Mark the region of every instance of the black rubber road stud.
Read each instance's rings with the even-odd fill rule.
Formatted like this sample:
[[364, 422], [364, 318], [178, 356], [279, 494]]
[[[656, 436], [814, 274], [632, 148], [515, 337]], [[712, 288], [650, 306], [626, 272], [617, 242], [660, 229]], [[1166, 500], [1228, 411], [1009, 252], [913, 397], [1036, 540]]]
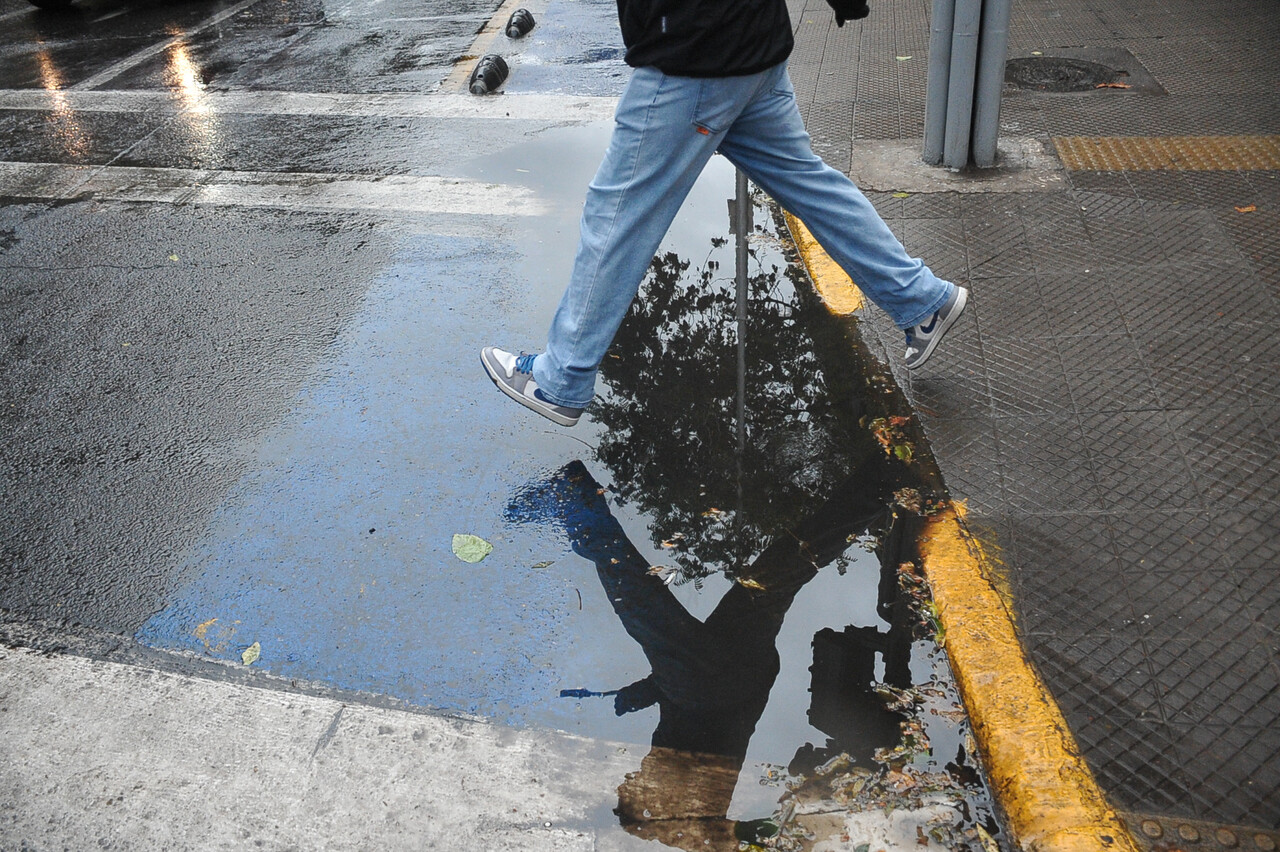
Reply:
[[521, 38], [533, 29], [535, 25], [535, 20], [531, 12], [523, 8], [519, 8], [513, 12], [506, 26], [505, 32], [508, 37], [514, 39]]
[[469, 86], [471, 94], [482, 95], [490, 93], [496, 89], [507, 79], [509, 72], [508, 65], [502, 57], [496, 54], [488, 54], [481, 58], [475, 67], [470, 77]]

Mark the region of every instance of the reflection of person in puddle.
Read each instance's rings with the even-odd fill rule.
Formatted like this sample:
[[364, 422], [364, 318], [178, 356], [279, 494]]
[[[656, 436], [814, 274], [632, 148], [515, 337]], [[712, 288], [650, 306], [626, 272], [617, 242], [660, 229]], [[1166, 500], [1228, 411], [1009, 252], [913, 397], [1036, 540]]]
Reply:
[[878, 459], [845, 482], [821, 509], [763, 551], [703, 622], [690, 615], [659, 576], [654, 575], [611, 513], [601, 489], [581, 461], [574, 462], [514, 500], [507, 512], [512, 521], [554, 520], [564, 526], [574, 551], [595, 563], [602, 586], [628, 634], [640, 644], [653, 670], [650, 675], [617, 691], [614, 710], [620, 715], [658, 704], [661, 713], [649, 754], [619, 788], [619, 817], [630, 833], [687, 849], [737, 848], [733, 823], [726, 816], [748, 745], [780, 667], [775, 641], [795, 594], [825, 565], [845, 551], [850, 534], [886, 522], [888, 488]]

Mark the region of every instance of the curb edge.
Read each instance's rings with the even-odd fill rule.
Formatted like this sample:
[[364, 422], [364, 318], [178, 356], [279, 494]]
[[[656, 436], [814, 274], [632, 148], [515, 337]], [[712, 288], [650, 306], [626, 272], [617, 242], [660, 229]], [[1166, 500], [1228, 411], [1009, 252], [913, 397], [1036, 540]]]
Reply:
[[[1058, 705], [1026, 656], [1009, 609], [990, 578], [991, 561], [963, 524], [964, 507], [951, 506], [927, 521], [920, 552], [945, 638], [943, 643], [996, 799], [1007, 820], [1006, 827], [1018, 847], [1026, 852], [1138, 852], [1139, 847], [1118, 813], [1108, 802], [1083, 758]], [[827, 308], [835, 315], [848, 315], [865, 305], [865, 297], [813, 238], [802, 222], [788, 212], [785, 217], [807, 273]]]

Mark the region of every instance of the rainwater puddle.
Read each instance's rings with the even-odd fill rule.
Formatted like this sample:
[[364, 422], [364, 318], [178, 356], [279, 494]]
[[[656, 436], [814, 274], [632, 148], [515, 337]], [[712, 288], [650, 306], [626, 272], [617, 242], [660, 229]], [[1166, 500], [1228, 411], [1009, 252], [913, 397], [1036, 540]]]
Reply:
[[[388, 695], [413, 704], [628, 743], [647, 756], [619, 790], [618, 818], [631, 834], [685, 847], [680, 819], [749, 821], [822, 802], [870, 808], [890, 798], [899, 806], [942, 801], [967, 820], [934, 849], [976, 844], [975, 823], [994, 829], [947, 673], [909, 571], [916, 485], [912, 468], [886, 452], [867, 423], [879, 410], [855, 368], [847, 329], [814, 300], [765, 199], [755, 196], [748, 266], [744, 419], [739, 439], [735, 248], [727, 217], [735, 179], [729, 163], [714, 157], [659, 252], [602, 370], [599, 399], [572, 431], [551, 426], [500, 397], [479, 368], [481, 345], [536, 348], [569, 272], [584, 188], [608, 141], [608, 125], [549, 130], [458, 165], [459, 175], [532, 188], [554, 212], [528, 221], [497, 221], [485, 238], [405, 230], [402, 248], [287, 419], [260, 443], [252, 469], [231, 493], [185, 563], [167, 606], [137, 633], [143, 643], [237, 663], [254, 642], [262, 655], [253, 665], [281, 676]], [[454, 534], [479, 535], [494, 546], [483, 562], [465, 563], [450, 550]]]

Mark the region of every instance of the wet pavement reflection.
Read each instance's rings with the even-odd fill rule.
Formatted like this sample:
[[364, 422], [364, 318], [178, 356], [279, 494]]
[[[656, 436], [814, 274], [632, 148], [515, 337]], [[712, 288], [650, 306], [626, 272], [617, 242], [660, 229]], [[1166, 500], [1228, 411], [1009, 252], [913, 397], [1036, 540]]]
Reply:
[[[648, 564], [609, 511], [604, 489], [579, 460], [518, 495], [508, 507], [507, 518], [518, 523], [552, 522], [562, 529], [576, 553], [594, 563], [601, 585], [628, 635], [642, 648], [651, 670], [648, 675], [610, 692], [616, 716], [658, 705], [660, 713], [643, 766], [620, 787], [618, 815], [632, 832], [689, 849], [735, 839], [736, 824], [728, 816], [744, 758], [781, 666], [775, 641], [800, 589], [848, 548], [849, 538], [883, 534], [891, 518], [891, 465], [875, 455], [808, 518], [764, 548], [702, 621], [692, 616], [671, 592], [668, 578]], [[901, 615], [885, 634], [871, 626], [819, 631], [813, 640], [810, 722], [827, 736], [824, 746], [803, 745], [787, 766], [790, 775], [803, 775], [843, 753], [857, 765], [872, 766], [872, 756], [899, 743], [901, 719], [874, 692], [877, 653], [883, 657], [884, 680], [899, 688], [909, 687], [910, 625]], [[889, 590], [897, 591], [892, 567], [886, 574]]]
[[[803, 836], [786, 818], [829, 779], [847, 799], [863, 797], [946, 794], [969, 809], [962, 819], [938, 821], [936, 839], [956, 849], [976, 840], [976, 830], [998, 831], [958, 720], [963, 717], [934, 640], [923, 585], [912, 564], [915, 531], [928, 505], [919, 476], [868, 427], [875, 407], [838, 324], [803, 289], [767, 202], [757, 197], [755, 214], [763, 220], [748, 251], [746, 370], [733, 356], [742, 329], [735, 321], [734, 289], [720, 264], [729, 241], [716, 236], [699, 264], [673, 251], [658, 255], [601, 371], [607, 391], [590, 410], [604, 427], [593, 460], [612, 484], [604, 487], [581, 460], [523, 488], [505, 509], [511, 523], [553, 525], [577, 553], [594, 564], [602, 588], [628, 636], [643, 649], [649, 673], [604, 692], [563, 690], [565, 697], [610, 698], [618, 717], [657, 705], [659, 714], [642, 767], [620, 786], [617, 814], [628, 832], [683, 849], [722, 848], [767, 837], [778, 848]], [[782, 764], [765, 764], [756, 795], [744, 795], [742, 768], [781, 669], [778, 638], [789, 614], [810, 648], [806, 741], [798, 744], [767, 724], [755, 751], [780, 761], [785, 748], [795, 749]], [[872, 603], [875, 617], [854, 624], [854, 605], [828, 623], [799, 593], [824, 571], [843, 575], [858, 562], [863, 580], [841, 589], [841, 597]], [[650, 541], [671, 563], [652, 565], [615, 518], [609, 502], [643, 512]], [[696, 618], [672, 590], [717, 576], [732, 580], [727, 590], [708, 593], [710, 612]], [[777, 696], [780, 703], [799, 704], [802, 691]], [[749, 820], [772, 806], [775, 817]], [[747, 412], [746, 423], [735, 423], [735, 410]]]
[[[439, 175], [528, 190], [548, 205], [546, 216], [430, 215], [128, 205], [99, 200], [32, 213], [58, 226], [43, 233], [24, 219], [2, 234], [7, 264], [56, 255], [65, 292], [56, 305], [121, 362], [110, 378], [78, 381], [42, 410], [35, 367], [23, 392], [50, 447], [24, 446], [22, 512], [32, 529], [0, 586], [0, 604], [132, 636], [147, 646], [240, 667], [253, 647], [255, 671], [518, 725], [547, 726], [647, 749], [606, 821], [677, 848], [725, 848], [772, 834], [781, 849], [803, 832], [792, 816], [831, 801], [873, 809], [882, 798], [948, 807], [944, 847], [965, 848], [990, 815], [919, 581], [910, 567], [914, 532], [930, 490], [884, 439], [882, 403], [850, 358], [850, 330], [815, 301], [768, 201], [755, 195], [746, 272], [746, 361], [739, 369], [732, 236], [725, 216], [734, 176], [722, 158], [713, 160], [664, 244], [601, 371], [601, 396], [572, 433], [544, 428], [493, 394], [474, 357], [486, 343], [537, 346], [569, 268], [584, 188], [609, 136], [607, 123], [555, 127], [553, 120], [218, 112], [209, 90], [416, 92], [435, 84], [490, 10], [476, 3], [420, 20], [403, 1], [382, 10], [410, 21], [395, 33], [364, 26], [362, 8], [308, 2], [250, 6], [221, 24], [166, 42], [234, 3], [127, 6], [127, 16], [90, 2], [65, 19], [22, 13], [4, 19], [33, 33], [32, 45], [0, 57], [4, 87], [44, 89], [50, 107], [0, 112], [4, 160], [169, 168]], [[590, 0], [567, 15], [548, 14], [516, 52], [508, 91], [614, 92], [622, 78], [612, 3]], [[165, 46], [107, 81], [116, 105], [126, 93], [164, 93], [146, 109], [73, 110], [63, 93], [146, 46]], [[119, 479], [113, 458], [95, 464], [93, 483], [39, 466], [95, 440], [156, 464], [152, 483]], [[120, 354], [147, 359], [146, 431], [105, 387], [135, 388], [140, 368]], [[78, 294], [94, 290], [132, 322], [116, 341]], [[448, 549], [452, 535], [480, 534], [494, 546], [483, 563], [462, 562]], [[94, 509], [53, 530], [45, 503], [73, 506], [72, 495]], [[31, 580], [55, 550], [68, 570]], [[82, 399], [73, 423], [55, 409], [73, 394]], [[98, 35], [82, 45], [74, 31], [100, 16]], [[152, 266], [122, 275], [140, 253]]]

